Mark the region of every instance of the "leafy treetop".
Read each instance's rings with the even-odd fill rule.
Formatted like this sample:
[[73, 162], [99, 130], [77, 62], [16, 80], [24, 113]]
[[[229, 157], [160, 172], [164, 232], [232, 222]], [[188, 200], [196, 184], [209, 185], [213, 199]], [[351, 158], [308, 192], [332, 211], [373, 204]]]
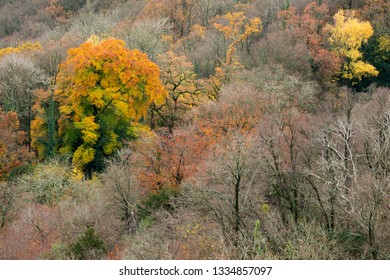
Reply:
[[145, 54], [137, 50], [127, 50], [123, 41], [115, 39], [109, 39], [101, 41], [96, 36], [92, 36], [88, 41], [78, 47], [68, 51], [68, 57], [61, 67], [58, 77], [55, 96], [60, 105], [59, 109], [61, 114], [59, 121], [60, 152], [73, 152], [73, 164], [89, 171], [100, 168], [97, 161], [106, 155], [110, 155], [121, 146], [121, 140], [128, 139], [133, 136], [134, 122], [138, 122], [146, 113], [150, 103], [160, 104], [165, 101], [166, 91], [160, 80], [160, 71], [157, 65], [150, 61]]
[[251, 18], [247, 18], [244, 12], [241, 11], [237, 12], [230, 12], [223, 16], [217, 16], [213, 25], [217, 30], [223, 33], [224, 37], [231, 41], [226, 54], [226, 58], [225, 65], [232, 65], [238, 63], [238, 60], [236, 56], [237, 46], [238, 45], [246, 40], [250, 35], [262, 32], [262, 25], [261, 21], [259, 17]]
[[379, 73], [374, 66], [362, 61], [363, 54], [358, 50], [361, 48], [362, 44], [367, 42], [369, 38], [373, 35], [374, 31], [371, 25], [368, 21], [362, 21], [355, 17], [354, 11], [349, 11], [339, 10], [334, 17], [334, 25], [328, 25], [327, 28], [331, 33], [329, 41], [333, 49], [344, 59], [344, 63], [342, 67], [341, 77], [346, 80], [356, 80], [360, 81], [363, 77], [377, 76]]

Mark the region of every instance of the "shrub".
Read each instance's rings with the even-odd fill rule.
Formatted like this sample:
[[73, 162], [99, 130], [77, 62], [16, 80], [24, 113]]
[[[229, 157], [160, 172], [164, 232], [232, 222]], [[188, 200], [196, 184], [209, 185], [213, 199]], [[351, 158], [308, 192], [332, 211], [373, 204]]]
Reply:
[[71, 252], [72, 258], [80, 260], [86, 260], [99, 259], [106, 251], [104, 243], [96, 233], [93, 227], [89, 227], [82, 236], [80, 236], [76, 242], [71, 246]]
[[88, 1], [84, 0], [60, 0], [59, 2], [62, 7], [67, 11], [75, 12], [82, 8], [86, 3]]
[[49, 162], [38, 164], [30, 173], [20, 177], [18, 183], [23, 189], [29, 192], [37, 203], [53, 206], [59, 202], [64, 195], [72, 193], [78, 183], [72, 178], [72, 174], [70, 168], [59, 161], [54, 160]]
[[15, 193], [12, 187], [12, 185], [3, 183], [5, 184], [0, 184], [0, 228], [2, 228], [9, 219], [11, 210], [12, 210], [15, 199]]

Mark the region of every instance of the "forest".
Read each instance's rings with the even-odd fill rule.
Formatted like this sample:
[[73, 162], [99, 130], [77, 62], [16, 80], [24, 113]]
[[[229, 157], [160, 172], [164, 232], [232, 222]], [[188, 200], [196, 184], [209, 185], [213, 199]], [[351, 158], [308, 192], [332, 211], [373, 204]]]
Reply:
[[0, 0], [0, 259], [91, 260], [229, 259], [242, 260], [265, 259], [343, 260], [390, 259], [390, 1], [385, 0], [96, 0]]

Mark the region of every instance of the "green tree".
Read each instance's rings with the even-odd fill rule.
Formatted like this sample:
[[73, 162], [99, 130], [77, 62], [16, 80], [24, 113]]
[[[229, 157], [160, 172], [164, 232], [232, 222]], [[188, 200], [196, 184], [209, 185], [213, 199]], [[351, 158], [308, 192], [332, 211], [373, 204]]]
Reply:
[[78, 240], [72, 245], [70, 249], [71, 249], [70, 253], [72, 258], [79, 260], [83, 260], [98, 259], [106, 252], [106, 249], [103, 241], [95, 232], [94, 227], [88, 227], [84, 234], [78, 238]]
[[58, 131], [57, 122], [59, 117], [58, 104], [54, 99], [54, 91], [55, 90], [51, 89], [47, 91], [40, 90], [36, 91], [37, 99], [33, 107], [35, 118], [32, 122], [31, 127], [31, 134], [32, 140], [31, 144], [33, 148], [37, 151], [40, 158], [43, 159], [51, 158], [56, 154], [58, 145], [58, 136], [57, 129]]
[[374, 34], [369, 40], [367, 44], [363, 46], [362, 50], [364, 54], [364, 58], [371, 64], [379, 71], [379, 75], [375, 77], [371, 77], [370, 79], [366, 79], [362, 86], [365, 87], [374, 82], [379, 86], [383, 86], [386, 87], [390, 86], [390, 36], [388, 35], [379, 36]]

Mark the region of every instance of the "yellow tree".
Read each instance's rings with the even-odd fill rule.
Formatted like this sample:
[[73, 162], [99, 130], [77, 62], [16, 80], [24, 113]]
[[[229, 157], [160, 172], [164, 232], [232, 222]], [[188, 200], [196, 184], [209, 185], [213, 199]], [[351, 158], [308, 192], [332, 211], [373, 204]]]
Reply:
[[135, 136], [134, 128], [140, 119], [144, 117], [151, 103], [159, 104], [163, 102], [167, 93], [160, 79], [160, 72], [159, 67], [148, 59], [146, 55], [137, 50], [127, 50], [123, 41], [115, 39], [109, 39], [101, 41], [96, 36], [92, 36], [88, 41], [76, 48], [68, 50], [68, 59], [62, 64], [58, 75], [55, 93], [55, 99], [59, 104], [60, 117], [58, 123], [59, 150], [63, 153], [73, 153], [73, 164], [90, 176], [93, 171], [99, 171], [104, 165], [104, 158], [114, 153], [122, 144], [122, 140], [130, 139]]
[[37, 50], [42, 50], [42, 46], [37, 42], [35, 43], [27, 42], [17, 47], [9, 47], [1, 49], [0, 50], [0, 58], [6, 55], [13, 53], [18, 53]]
[[244, 12], [230, 12], [223, 16], [218, 16], [215, 21], [213, 25], [217, 30], [223, 33], [224, 37], [230, 41], [226, 55], [225, 66], [239, 64], [239, 60], [236, 54], [237, 50], [237, 46], [245, 41], [250, 35], [262, 32], [262, 25], [261, 21], [259, 17], [257, 17], [250, 19], [246, 17]]
[[328, 25], [326, 29], [330, 31], [330, 36], [329, 41], [332, 47], [344, 61], [341, 71], [341, 78], [347, 81], [351, 81], [354, 85], [357, 81], [361, 81], [363, 77], [377, 76], [379, 73], [374, 66], [362, 60], [363, 55], [359, 50], [364, 42], [365, 44], [374, 32], [371, 24], [367, 21], [362, 21], [355, 17], [354, 11], [349, 11], [339, 10], [334, 17], [334, 25]]

